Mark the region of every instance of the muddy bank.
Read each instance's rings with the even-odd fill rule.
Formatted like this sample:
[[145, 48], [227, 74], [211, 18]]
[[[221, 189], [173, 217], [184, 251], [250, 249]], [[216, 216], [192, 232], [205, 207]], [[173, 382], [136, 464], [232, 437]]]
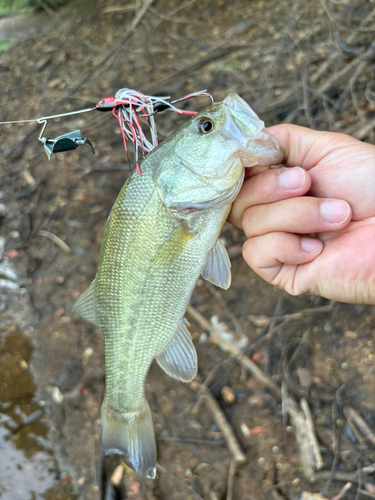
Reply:
[[[330, 21], [321, 5], [306, 2], [234, 2], [192, 2], [179, 5], [162, 1], [152, 3], [131, 35], [108, 56], [127, 31], [142, 5], [135, 3], [132, 10], [123, 10], [114, 2], [79, 4], [53, 18], [44, 33], [21, 42], [0, 57], [3, 91], [1, 98], [1, 120], [46, 115], [52, 110], [64, 111], [86, 107], [125, 86], [177, 97], [208, 87], [218, 101], [232, 90], [240, 93], [269, 124], [287, 121], [323, 129], [361, 132], [363, 139], [374, 143], [373, 129], [367, 125], [374, 119], [370, 78], [374, 66], [370, 60], [352, 87], [358, 96], [357, 110], [348, 93], [349, 73], [341, 70], [357, 67], [357, 60], [332, 42]], [[104, 390], [103, 343], [94, 326], [69, 313], [74, 300], [87, 288], [95, 274], [103, 228], [111, 207], [127, 176], [126, 158], [115, 118], [93, 113], [48, 124], [49, 138], [78, 128], [94, 142], [95, 156], [86, 148], [56, 156], [49, 162], [38, 139], [39, 128], [28, 124], [1, 129], [1, 202], [4, 206], [0, 230], [11, 262], [32, 302], [15, 307], [15, 312], [30, 310], [32, 314], [24, 324], [11, 319], [1, 336], [1, 365], [15, 374], [10, 390], [23, 401], [1, 401], [3, 443], [11, 443], [8, 454], [21, 452], [39, 485], [33, 486], [41, 498], [69, 498], [70, 491], [84, 500], [98, 498], [97, 470], [100, 460], [100, 407]], [[345, 480], [353, 479], [353, 485], [345, 498], [355, 500], [358, 488], [352, 473], [375, 462], [373, 447], [349, 416], [347, 409], [352, 407], [373, 430], [375, 426], [374, 308], [336, 304], [324, 312], [314, 310], [327, 305], [326, 300], [307, 297], [293, 298], [265, 284], [247, 268], [239, 252], [245, 235], [228, 225], [223, 232], [233, 263], [233, 285], [226, 293], [199, 282], [191, 304], [208, 320], [215, 315], [235, 334], [238, 329], [249, 339], [246, 354], [280, 387], [284, 385], [298, 406], [304, 397], [309, 404], [324, 467], [311, 482], [303, 475], [294, 430], [283, 409], [282, 399], [242, 369], [239, 362], [215, 345], [209, 333], [191, 319], [191, 332], [199, 355], [199, 381], [209, 378], [209, 387], [235, 434], [247, 461], [235, 470], [233, 499], [300, 499], [303, 490], [323, 492], [331, 499], [340, 492]], [[226, 497], [232, 457], [223, 435], [205, 404], [200, 402], [198, 414], [191, 413], [198, 401], [196, 384], [181, 384], [167, 377], [157, 366], [152, 366], [146, 389], [154, 419], [160, 467], [156, 481], [144, 481], [125, 471], [119, 488], [132, 498], [165, 499], [188, 498], [221, 499]], [[334, 4], [331, 14], [341, 22], [341, 36], [347, 41], [348, 30], [354, 30], [356, 47], [365, 51], [373, 25], [371, 3], [361, 2], [355, 10]], [[161, 139], [183, 122], [183, 118], [162, 114], [158, 123]], [[27, 477], [14, 471], [13, 482], [31, 495]], [[46, 415], [17, 430], [28, 417], [43, 409]], [[307, 78], [314, 90], [305, 101], [302, 83]], [[366, 473], [361, 485], [374, 483], [373, 473]], [[231, 403], [223, 397], [224, 386], [235, 396]], [[50, 473], [43, 478], [32, 456]], [[30, 402], [22, 392], [24, 387], [36, 394]], [[284, 315], [304, 311], [298, 318], [285, 321]], [[33, 354], [29, 357], [28, 339], [32, 342]], [[68, 492], [52, 490], [61, 487], [71, 488]], [[115, 458], [109, 473], [119, 464]], [[13, 292], [7, 287], [6, 302]], [[326, 487], [331, 468], [335, 471]], [[18, 435], [17, 448], [11, 440]]]
[[30, 366], [33, 350], [33, 325], [37, 324], [38, 316], [32, 306], [26, 287], [27, 282], [25, 269], [19, 260], [11, 260], [4, 254], [5, 240], [0, 237], [0, 444], [1, 453], [0, 468], [0, 498], [7, 500], [15, 500], [32, 498], [60, 498], [66, 500], [74, 498], [71, 487], [66, 481], [67, 475], [61, 474], [50, 435], [55, 431], [46, 417], [47, 406], [51, 404], [51, 394], [36, 395], [37, 390]]

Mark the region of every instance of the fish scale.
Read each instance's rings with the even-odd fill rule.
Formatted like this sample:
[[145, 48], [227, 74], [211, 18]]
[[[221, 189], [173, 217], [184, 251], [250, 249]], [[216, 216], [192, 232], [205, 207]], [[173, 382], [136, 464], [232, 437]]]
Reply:
[[247, 104], [236, 94], [230, 94], [223, 102], [214, 104], [202, 111], [151, 152], [142, 163], [142, 175], [132, 173], [117, 198], [106, 225], [96, 278], [85, 293], [77, 300], [72, 310], [97, 325], [104, 339], [106, 367], [106, 388], [102, 411], [102, 441], [104, 451], [125, 454], [139, 474], [146, 477], [154, 477], [156, 472], [156, 450], [151, 412], [144, 394], [145, 379], [154, 358], [166, 373], [179, 380], [186, 381], [193, 379], [197, 370], [197, 358], [184, 315], [199, 276], [225, 289], [229, 287], [231, 278], [229, 257], [218, 238], [233, 201], [243, 182], [244, 168], [258, 164], [281, 163], [283, 156], [277, 142], [266, 130], [263, 124]]

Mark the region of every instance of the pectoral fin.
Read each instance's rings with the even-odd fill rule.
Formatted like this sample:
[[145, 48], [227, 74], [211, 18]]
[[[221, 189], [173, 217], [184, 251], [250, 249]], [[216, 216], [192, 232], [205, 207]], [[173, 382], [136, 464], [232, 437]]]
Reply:
[[218, 239], [216, 243], [209, 254], [205, 266], [202, 272], [202, 277], [215, 285], [227, 290], [231, 283], [231, 265], [229, 257], [225, 248], [221, 242]]
[[183, 317], [180, 327], [176, 336], [168, 346], [156, 359], [161, 368], [170, 376], [178, 380], [186, 382], [190, 381], [195, 377], [197, 370], [197, 357], [194, 345], [193, 345], [190, 334], [185, 324], [188, 324], [187, 320]]
[[97, 320], [96, 315], [95, 287], [95, 278], [87, 289], [76, 301], [73, 306], [71, 310], [74, 313], [91, 322], [95, 325]]

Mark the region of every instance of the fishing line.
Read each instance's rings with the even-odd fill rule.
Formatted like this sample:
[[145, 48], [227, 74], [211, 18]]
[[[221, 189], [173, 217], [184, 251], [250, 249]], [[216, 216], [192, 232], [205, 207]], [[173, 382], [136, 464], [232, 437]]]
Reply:
[[34, 119], [18, 120], [12, 121], [8, 121], [0, 122], [0, 125], [8, 124], [25, 123], [32, 122], [36, 122], [40, 123], [40, 121], [45, 120], [58, 118], [83, 113], [89, 112], [94, 110], [97, 108], [85, 108], [87, 109], [80, 110], [54, 115], [42, 117]]

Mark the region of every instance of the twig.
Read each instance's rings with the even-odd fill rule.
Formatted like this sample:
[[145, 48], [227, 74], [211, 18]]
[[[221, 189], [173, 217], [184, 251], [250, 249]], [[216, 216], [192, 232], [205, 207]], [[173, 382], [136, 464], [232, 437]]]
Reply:
[[347, 422], [359, 444], [363, 446], [365, 445], [364, 439], [362, 437], [358, 429], [353, 420], [350, 416], [346, 416]]
[[233, 495], [234, 477], [236, 469], [236, 462], [233, 460], [231, 460], [230, 465], [229, 471], [228, 482], [227, 493], [226, 500], [232, 500]]
[[210, 283], [204, 280], [204, 284], [209, 291], [211, 293], [222, 309], [232, 322], [236, 331], [237, 335], [240, 337], [244, 337], [245, 335], [241, 324], [235, 315], [230, 311], [226, 305], [225, 300], [224, 302], [218, 294], [218, 293], [217, 289]]
[[221, 337], [220, 333], [211, 325], [209, 321], [200, 314], [193, 306], [189, 305], [187, 309], [188, 314], [194, 319], [206, 330], [210, 331], [214, 340], [219, 344], [227, 349], [232, 355], [236, 357], [240, 365], [256, 379], [262, 384], [271, 389], [277, 396], [281, 396], [281, 392], [280, 387], [249, 358], [243, 354], [241, 350], [235, 346], [229, 341]]
[[[105, 65], [110, 64], [112, 59], [118, 52], [118, 50], [133, 33], [140, 22], [146, 13], [149, 6], [156, 0], [145, 0], [143, 7], [138, 12], [135, 16], [132, 22], [121, 38], [115, 43], [105, 53], [97, 62], [93, 64], [89, 70], [84, 74], [76, 84], [69, 88], [58, 101], [45, 112], [45, 116], [50, 115], [64, 103], [68, 97], [75, 93], [99, 68], [103, 69]], [[20, 147], [25, 145], [25, 144], [38, 128], [40, 128], [40, 124], [34, 124], [26, 134], [22, 135], [18, 141], [10, 148], [3, 155], [5, 159], [9, 158], [16, 154]]]
[[349, 85], [351, 95], [353, 104], [356, 111], [359, 116], [361, 112], [359, 108], [357, 96], [356, 96], [354, 87], [360, 75], [366, 67], [368, 63], [365, 61], [361, 61], [352, 77], [350, 78]]
[[312, 417], [309, 406], [306, 399], [302, 397], [300, 404], [306, 418], [306, 424], [308, 432], [308, 436], [310, 440], [310, 446], [311, 446], [315, 461], [315, 466], [317, 470], [321, 469], [323, 466], [323, 462], [314, 428]]
[[374, 119], [368, 122], [364, 125], [356, 132], [352, 135], [356, 138], [360, 140], [363, 140], [368, 134], [371, 130], [375, 128], [375, 117]]
[[267, 66], [264, 72], [264, 76], [261, 80], [263, 84], [267, 80], [271, 70], [275, 64], [281, 53], [294, 22], [300, 5], [300, 0], [296, 0], [294, 4], [293, 9], [286, 25], [284, 29], [283, 34], [278, 44], [275, 54], [273, 58]]
[[305, 476], [310, 479], [314, 479], [315, 470], [321, 468], [323, 464], [314, 430], [310, 411], [306, 400], [302, 399], [301, 403], [302, 411], [298, 408], [297, 404], [287, 393], [286, 384], [283, 384], [283, 411], [289, 413], [294, 430], [299, 451], [301, 465]]
[[42, 237], [46, 238], [50, 240], [58, 246], [65, 252], [68, 253], [71, 251], [70, 247], [62, 240], [59, 237], [52, 233], [48, 231], [44, 230], [39, 230], [37, 234], [38, 235]]
[[[311, 78], [311, 82], [314, 84], [327, 69], [332, 67], [332, 63], [341, 54], [337, 52], [332, 54], [326, 59], [318, 70], [314, 74]], [[364, 19], [362, 21], [359, 26], [356, 30], [352, 32], [348, 39], [348, 43], [352, 43], [355, 39], [361, 29], [367, 22], [371, 21], [374, 16], [375, 18], [375, 10], [372, 10], [368, 16]]]
[[286, 321], [297, 320], [302, 319], [306, 317], [306, 315], [310, 315], [322, 313], [327, 312], [331, 312], [335, 303], [336, 302], [331, 301], [328, 305], [318, 307], [310, 308], [303, 309], [299, 311], [294, 313], [290, 313], [282, 315], [277, 315], [273, 317], [269, 317], [263, 316], [261, 317], [252, 315], [248, 315], [249, 320], [253, 322], [258, 326], [255, 322], [259, 320], [259, 319], [265, 323], [262, 324], [266, 324], [266, 321], [270, 322], [273, 321], [278, 321], [282, 320]]
[[246, 44], [241, 44], [229, 45], [225, 44], [224, 46], [221, 45], [215, 48], [211, 51], [205, 56], [200, 58], [188, 66], [185, 66], [181, 69], [170, 75], [152, 84], [151, 86], [146, 88], [145, 93], [151, 94], [159, 90], [165, 86], [172, 81], [177, 81], [186, 75], [198, 70], [212, 62], [217, 60], [228, 55], [236, 50], [243, 48], [250, 47], [250, 45]]
[[361, 62], [360, 60], [354, 59], [347, 64], [339, 71], [337, 73], [333, 73], [331, 77], [326, 79], [318, 88], [320, 92], [325, 92], [329, 90], [332, 86], [332, 85], [345, 76], [350, 73], [353, 74]]
[[206, 445], [216, 447], [214, 446], [225, 447], [225, 443], [223, 439], [218, 439], [214, 441], [207, 439], [193, 439], [181, 437], [166, 437], [160, 436], [160, 432], [156, 437], [156, 442], [176, 442], [180, 444], [196, 446], [197, 445], [201, 446], [201, 447]]
[[359, 500], [360, 494], [361, 496], [361, 491], [363, 484], [363, 476], [361, 468], [358, 468], [358, 481], [357, 492], [354, 500]]
[[332, 500], [341, 500], [345, 494], [352, 486], [352, 482], [347, 482], [343, 487], [341, 491], [334, 497], [333, 496]]
[[[332, 483], [333, 479], [336, 479], [336, 471], [339, 460], [340, 455], [341, 435], [340, 431], [338, 435], [336, 441], [335, 431], [336, 427], [334, 426], [333, 439], [333, 443], [334, 457], [331, 468], [327, 475], [327, 480], [322, 491], [323, 496], [327, 494]], [[333, 413], [332, 417], [333, 425], [335, 426], [336, 418], [335, 419], [336, 406], [332, 406], [332, 413]], [[345, 481], [349, 481], [346, 478]], [[340, 423], [339, 419], [337, 422]]]
[[235, 436], [232, 429], [225, 416], [219, 406], [216, 400], [211, 394], [207, 387], [203, 389], [205, 401], [217, 424], [221, 431], [231, 453], [234, 461], [238, 464], [244, 463], [247, 459], [241, 449], [236, 437]]
[[305, 341], [306, 344], [309, 340], [310, 335], [311, 331], [311, 327], [309, 326], [304, 332], [300, 338], [299, 339], [298, 344], [291, 357], [287, 362], [285, 367], [284, 372], [290, 372], [290, 367], [293, 366], [294, 361], [295, 361], [299, 354], [302, 346]]
[[[330, 471], [320, 471], [316, 472], [316, 478], [321, 479], [329, 479], [332, 475], [332, 479], [339, 481], [349, 482], [358, 482], [358, 470], [356, 471], [345, 472], [341, 471], [334, 471], [333, 473]], [[363, 475], [369, 475], [375, 473], [375, 462], [369, 466], [364, 467], [360, 470]]]
[[278, 320], [274, 318], [281, 313], [282, 309], [283, 296], [279, 296], [274, 312], [273, 318], [271, 318], [268, 331], [267, 334], [267, 338], [271, 338], [276, 327], [276, 323]]
[[180, 483], [186, 488], [187, 488], [190, 493], [198, 500], [203, 500], [201, 496], [191, 487], [188, 485], [183, 481], [182, 481], [180, 477], [171, 471], [163, 467], [159, 464], [157, 464], [157, 470], [160, 472], [168, 474], [172, 476]]
[[201, 385], [199, 390], [197, 394], [197, 400], [193, 407], [191, 411], [191, 415], [195, 416], [198, 415], [200, 407], [204, 397], [204, 389], [208, 387], [214, 375], [219, 368], [221, 368], [221, 363], [214, 366], [214, 367], [208, 375], [205, 380]]
[[346, 418], [352, 419], [358, 428], [367, 439], [370, 442], [375, 446], [375, 434], [366, 422], [353, 407], [347, 406], [344, 409], [344, 414]]
[[[228, 37], [224, 37], [224, 41], [205, 56], [198, 59], [188, 66], [185, 66], [181, 69], [146, 88], [145, 93], [150, 94], [158, 91], [172, 81], [174, 82], [179, 80], [185, 75], [189, 75], [193, 72], [198, 70], [212, 62], [228, 55], [236, 50], [254, 48], [254, 44], [249, 43], [228, 45], [231, 38], [236, 37], [250, 29], [253, 26], [258, 25], [260, 21], [267, 19], [275, 13], [283, 9], [283, 5], [279, 4], [274, 9], [270, 9], [263, 15], [256, 19], [246, 22], [239, 27], [231, 29]], [[265, 49], [262, 49], [263, 54]]]
[[50, 8], [46, 3], [41, 0], [37, 0], [37, 2], [42, 9], [48, 14], [52, 17], [57, 15], [57, 13]]
[[[308, 77], [308, 69], [307, 64], [305, 64], [303, 70], [302, 82], [303, 100], [303, 105], [306, 119], [307, 119], [308, 124], [311, 129], [316, 129], [315, 124], [312, 116], [311, 109], [309, 94]], [[309, 57], [309, 52], [308, 55]], [[307, 56], [306, 59], [307, 61]]]
[[375, 495], [362, 489], [359, 489], [358, 491], [360, 495], [370, 498], [375, 499]]

